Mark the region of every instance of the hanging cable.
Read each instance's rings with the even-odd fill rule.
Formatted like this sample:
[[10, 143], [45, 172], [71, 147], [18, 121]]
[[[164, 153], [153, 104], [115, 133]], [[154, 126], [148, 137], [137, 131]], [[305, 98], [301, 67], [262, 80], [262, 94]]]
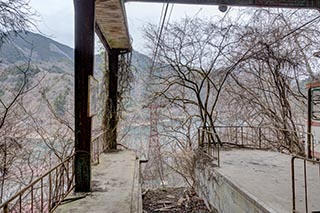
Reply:
[[155, 62], [157, 55], [158, 50], [160, 41], [164, 26], [168, 10], [169, 4], [170, 3], [166, 3], [165, 11], [163, 16], [162, 19], [161, 23], [160, 30], [157, 37], [158, 38], [156, 44], [156, 46], [152, 60], [151, 73], [152, 73], [154, 68]]
[[158, 25], [157, 34], [158, 36], [160, 32], [160, 28], [163, 17], [165, 5], [167, 4], [163, 3], [161, 12]]
[[167, 23], [165, 29], [167, 29], [169, 24], [172, 13], [174, 5], [173, 3], [170, 10], [169, 16], [167, 20]]

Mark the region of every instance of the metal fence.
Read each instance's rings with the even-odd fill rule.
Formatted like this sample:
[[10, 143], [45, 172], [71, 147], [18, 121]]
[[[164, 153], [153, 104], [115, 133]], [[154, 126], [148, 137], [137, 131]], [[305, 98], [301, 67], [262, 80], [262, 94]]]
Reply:
[[233, 145], [246, 148], [261, 149], [281, 149], [281, 146], [289, 147], [289, 150], [293, 151], [294, 143], [298, 144], [302, 148], [306, 133], [302, 131], [295, 131], [284, 129], [269, 127], [239, 126], [216, 126], [215, 128], [216, 132], [220, 139], [222, 143], [227, 144]]
[[[308, 183], [308, 179], [307, 166], [308, 163], [314, 166], [318, 166], [319, 168], [319, 173], [320, 171], [320, 162], [315, 160], [305, 158], [296, 156], [293, 156], [291, 160], [291, 170], [292, 194], [292, 209], [293, 213], [300, 212], [302, 212], [297, 210], [296, 200], [297, 198], [296, 186], [295, 163], [296, 160], [302, 160], [303, 162], [303, 177], [304, 197], [304, 205], [305, 203], [304, 209], [306, 213], [310, 212], [309, 209], [309, 200], [310, 194], [308, 194], [308, 191], [310, 185], [312, 185]], [[318, 211], [310, 211], [313, 212], [320, 212]]]
[[73, 167], [74, 155], [72, 155], [56, 166], [51, 169], [40, 177], [35, 180], [26, 187], [21, 190], [0, 206], [0, 211], [5, 213], [12, 212], [49, 212], [53, 211], [68, 194], [74, 187], [74, 171]]
[[[203, 151], [208, 154], [216, 165], [220, 167], [220, 154], [221, 146], [228, 145], [234, 147], [257, 149], [275, 149], [279, 148], [279, 141], [287, 140], [285, 145], [289, 147], [289, 151], [293, 151], [293, 141], [304, 150], [304, 142], [308, 133], [301, 131], [292, 131], [284, 129], [280, 129], [269, 127], [232, 126], [216, 126], [214, 129], [209, 127], [203, 128], [204, 127], [198, 129], [198, 142]], [[304, 207], [305, 212], [309, 212], [308, 200], [311, 194], [308, 195], [308, 187], [311, 187], [307, 180], [308, 175], [307, 172], [307, 163], [314, 165], [319, 166], [319, 176], [320, 174], [320, 163], [319, 161], [298, 156], [293, 156], [291, 161], [292, 189], [292, 209], [294, 213], [298, 212], [296, 202], [297, 198], [296, 185], [296, 176], [295, 161], [299, 160], [303, 161], [303, 173]], [[310, 134], [312, 151], [311, 156], [314, 156], [314, 136]]]
[[199, 147], [201, 147], [204, 152], [208, 154], [217, 165], [218, 166], [220, 167], [220, 144], [216, 141], [218, 141], [217, 133], [213, 131], [209, 128], [199, 128], [198, 131], [198, 141]]
[[105, 131], [94, 137], [94, 139], [92, 141], [92, 147], [91, 162], [95, 164], [99, 164], [99, 157], [102, 153], [108, 149], [108, 147], [106, 143], [107, 131]]
[[[293, 153], [298, 152], [305, 149], [304, 145], [307, 133], [303, 131], [293, 131], [289, 130], [270, 127], [237, 126], [215, 126], [214, 128], [208, 127], [202, 127], [198, 129], [198, 139], [199, 147], [202, 147], [205, 152], [213, 158], [220, 166], [220, 153], [221, 147], [229, 146], [234, 147], [252, 149], [262, 149], [266, 150], [271, 149], [279, 151], [287, 149], [287, 150]], [[311, 133], [311, 146], [314, 147], [314, 138]]]
[[[32, 182], [27, 186], [21, 190], [4, 203], [0, 205], [0, 212], [6, 213], [11, 212], [51, 212], [57, 208], [58, 206], [73, 189], [75, 184], [74, 179], [74, 154], [64, 160], [60, 163]], [[92, 141], [92, 148], [91, 159], [93, 163], [98, 164], [99, 162], [99, 157], [108, 147], [106, 146], [105, 139], [107, 132], [105, 131], [95, 137]]]

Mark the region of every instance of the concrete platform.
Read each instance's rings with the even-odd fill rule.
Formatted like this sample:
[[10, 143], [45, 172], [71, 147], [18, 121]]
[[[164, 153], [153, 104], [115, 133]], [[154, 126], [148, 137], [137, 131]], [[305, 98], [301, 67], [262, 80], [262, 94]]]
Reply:
[[[134, 152], [129, 150], [123, 150], [125, 151], [114, 152], [100, 155], [100, 164], [93, 166], [92, 175], [92, 192], [85, 197], [59, 206], [59, 207], [55, 212], [63, 213], [67, 212], [82, 213], [131, 213], [142, 212], [142, 204], [139, 180], [139, 162]], [[73, 198], [76, 196], [72, 195], [67, 198]]]
[[[197, 171], [202, 195], [207, 197], [208, 202], [212, 202], [220, 212], [276, 212], [281, 213], [292, 212], [291, 164], [291, 156], [275, 152], [268, 151], [254, 150], [235, 149], [228, 151], [221, 151], [221, 167], [209, 168], [208, 163], [202, 168], [198, 166]], [[308, 199], [309, 212], [315, 211], [320, 211], [320, 186], [319, 165], [307, 163]], [[303, 171], [303, 161], [297, 159], [295, 168], [296, 172], [296, 191], [297, 195], [296, 200], [297, 210], [300, 212], [305, 212]], [[226, 202], [230, 202], [230, 206], [224, 206]], [[236, 207], [229, 207], [235, 203]]]

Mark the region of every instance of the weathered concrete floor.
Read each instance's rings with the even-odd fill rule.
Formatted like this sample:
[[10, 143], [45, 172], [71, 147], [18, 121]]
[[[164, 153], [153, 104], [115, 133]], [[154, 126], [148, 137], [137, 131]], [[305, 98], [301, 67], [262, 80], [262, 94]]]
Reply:
[[[254, 150], [238, 150], [234, 149], [229, 151], [221, 151], [221, 168], [218, 169], [219, 172], [231, 181], [244, 192], [266, 207], [270, 208], [277, 212], [283, 213], [288, 212], [292, 212], [292, 200], [291, 177], [291, 156], [275, 152]], [[308, 180], [309, 212], [314, 211], [320, 211], [320, 186], [319, 165], [308, 164], [307, 167]], [[303, 168], [303, 162], [297, 159], [295, 168], [296, 172], [296, 188], [297, 196], [296, 201], [299, 212], [305, 212]]]
[[133, 151], [126, 150], [122, 151], [104, 154], [100, 155], [100, 164], [93, 166], [92, 175], [92, 192], [90, 193], [84, 198], [68, 203], [62, 205], [54, 212], [60, 212], [89, 213], [93, 212], [98, 213], [120, 213], [138, 212], [136, 205], [138, 201], [137, 191], [138, 193], [137, 185], [139, 176], [137, 174], [138, 166], [135, 153]]

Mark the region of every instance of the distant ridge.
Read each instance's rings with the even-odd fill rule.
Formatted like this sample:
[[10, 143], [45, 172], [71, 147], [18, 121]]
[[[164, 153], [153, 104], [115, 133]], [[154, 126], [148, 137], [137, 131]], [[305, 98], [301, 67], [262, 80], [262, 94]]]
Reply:
[[68, 60], [73, 61], [74, 53], [72, 48], [55, 41], [42, 35], [30, 32], [25, 33], [21, 32], [16, 36], [12, 35], [10, 40], [3, 43], [0, 49], [0, 59], [2, 63], [14, 63], [18, 61], [24, 61], [29, 58], [32, 51], [32, 61], [47, 61], [49, 62], [63, 60]]

